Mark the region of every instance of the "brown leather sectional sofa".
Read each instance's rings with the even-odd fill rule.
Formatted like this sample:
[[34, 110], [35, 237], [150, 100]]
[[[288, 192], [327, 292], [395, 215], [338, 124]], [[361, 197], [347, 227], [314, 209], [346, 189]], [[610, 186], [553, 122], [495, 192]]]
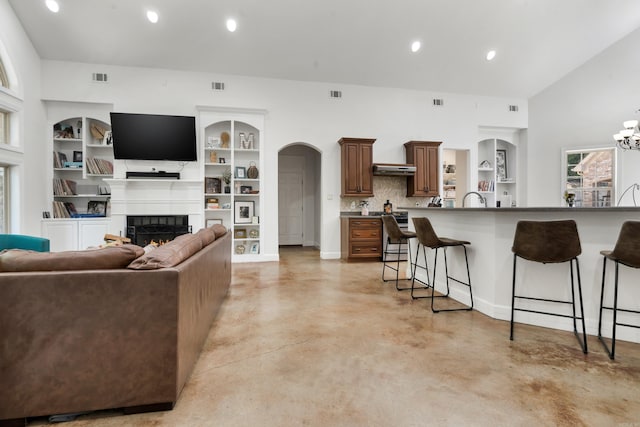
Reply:
[[[132, 254], [110, 252], [101, 257], [135, 258], [134, 262], [118, 260], [115, 264], [127, 262], [121, 267], [110, 265], [93, 268], [92, 264], [104, 250], [54, 253], [28, 256], [45, 257], [35, 261], [0, 253], [0, 425], [24, 424], [26, 418], [124, 407], [125, 413], [172, 409], [198, 358], [211, 326], [227, 293], [231, 278], [231, 236], [221, 225], [195, 234], [182, 236], [162, 247], [142, 256], [139, 250], [128, 249]], [[54, 271], [31, 271], [38, 262], [57, 266]]]

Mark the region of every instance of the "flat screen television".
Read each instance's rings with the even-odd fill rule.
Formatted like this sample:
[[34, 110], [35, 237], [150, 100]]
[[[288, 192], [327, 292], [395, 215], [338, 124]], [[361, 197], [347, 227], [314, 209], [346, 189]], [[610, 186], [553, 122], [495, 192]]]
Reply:
[[110, 112], [114, 155], [114, 159], [134, 160], [196, 161], [197, 144], [196, 137], [195, 116], [180, 116], [145, 114], [122, 113]]

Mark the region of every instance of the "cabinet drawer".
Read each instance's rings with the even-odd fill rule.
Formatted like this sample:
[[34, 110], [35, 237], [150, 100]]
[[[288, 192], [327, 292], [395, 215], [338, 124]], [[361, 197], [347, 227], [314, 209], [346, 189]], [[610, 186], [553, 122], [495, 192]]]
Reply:
[[371, 239], [378, 239], [382, 236], [379, 228], [355, 228], [357, 229], [352, 228], [350, 231], [350, 236], [352, 240]]
[[381, 257], [382, 248], [381, 243], [377, 242], [352, 242], [350, 245], [350, 257]]
[[349, 224], [350, 228], [380, 228], [381, 226], [381, 220], [376, 218], [373, 218], [369, 219], [350, 219]]

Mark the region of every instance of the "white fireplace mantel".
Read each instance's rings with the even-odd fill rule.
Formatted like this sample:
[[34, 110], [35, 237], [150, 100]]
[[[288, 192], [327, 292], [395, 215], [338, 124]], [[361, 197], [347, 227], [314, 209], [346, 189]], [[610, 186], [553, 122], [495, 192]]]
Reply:
[[109, 179], [105, 180], [111, 187], [111, 229], [126, 236], [126, 216], [131, 215], [189, 215], [189, 224], [195, 230], [201, 228], [203, 223], [203, 180], [156, 179], [139, 178], [141, 179]]

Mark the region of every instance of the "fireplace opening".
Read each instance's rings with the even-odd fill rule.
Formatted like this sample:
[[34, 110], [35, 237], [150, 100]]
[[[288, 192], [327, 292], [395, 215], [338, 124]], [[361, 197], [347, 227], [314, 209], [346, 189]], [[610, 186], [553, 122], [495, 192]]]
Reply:
[[164, 215], [160, 216], [143, 215], [139, 216], [127, 216], [127, 236], [131, 239], [132, 243], [143, 247], [152, 243], [152, 241], [158, 244], [161, 244], [172, 240], [179, 235], [191, 233], [191, 227], [188, 223], [188, 215]]

